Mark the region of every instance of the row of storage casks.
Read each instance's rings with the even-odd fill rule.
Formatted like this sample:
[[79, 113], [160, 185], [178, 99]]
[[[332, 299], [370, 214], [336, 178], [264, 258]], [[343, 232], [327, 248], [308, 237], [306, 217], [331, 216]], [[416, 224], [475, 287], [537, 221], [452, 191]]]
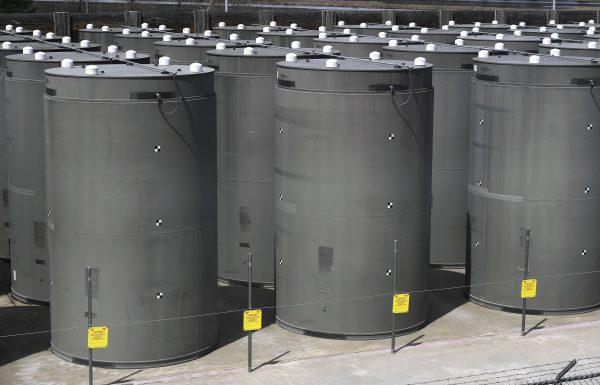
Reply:
[[[534, 311], [560, 312], [581, 311], [598, 305], [600, 293], [597, 277], [574, 278], [576, 273], [598, 271], [598, 209], [593, 192], [599, 178], [593, 166], [600, 142], [593, 127], [600, 124], [591, 83], [600, 76], [600, 66], [593, 60], [513, 55], [497, 46], [473, 61], [481, 48], [405, 41], [362, 60], [334, 58], [344, 46], [336, 46], [328, 52], [259, 46], [216, 49], [207, 53], [207, 64], [216, 70], [214, 87], [212, 69], [197, 65], [171, 66], [165, 58], [156, 66], [161, 72], [123, 65], [49, 69], [41, 94], [46, 93], [45, 135], [48, 203], [46, 210], [51, 262], [52, 329], [65, 329], [77, 324], [86, 305], [82, 270], [89, 264], [100, 269], [96, 303], [99, 323], [124, 324], [111, 330], [111, 347], [97, 355], [99, 362], [119, 366], [151, 365], [195, 357], [216, 344], [216, 317], [194, 317], [215, 312], [217, 255], [222, 279], [245, 281], [243, 258], [251, 249], [258, 282], [270, 283], [275, 273], [277, 285], [277, 320], [282, 326], [303, 332], [359, 338], [388, 335], [389, 298], [380, 294], [394, 291], [391, 274], [398, 275], [398, 291], [412, 291], [411, 312], [399, 322], [398, 332], [406, 332], [425, 324], [427, 317], [427, 281], [430, 232], [441, 237], [430, 248], [445, 243], [468, 255], [472, 299], [493, 306], [517, 308], [520, 301], [516, 285], [485, 285], [490, 282], [519, 278], [522, 274], [521, 227], [532, 227], [531, 275], [559, 275], [531, 305]], [[55, 353], [74, 360], [85, 358], [84, 331], [55, 331], [51, 339]], [[185, 317], [131, 328], [126, 322]], [[398, 239], [399, 269], [393, 273], [393, 240]], [[574, 115], [585, 132], [564, 130]], [[35, 66], [42, 58], [27, 53], [22, 60]], [[37, 192], [24, 182], [10, 191]], [[150, 335], [162, 337], [152, 350], [146, 344]], [[33, 174], [34, 165], [23, 164], [22, 175]], [[586, 186], [581, 192], [572, 187], [574, 181]], [[568, 103], [558, 95], [569, 91]]]
[[[573, 25], [552, 24], [538, 28], [521, 25], [505, 25], [494, 23], [455, 24], [451, 22], [439, 29], [421, 28], [414, 25], [404, 26], [362, 23], [361, 26], [346, 25], [342, 22], [331, 31], [322, 26], [317, 30], [305, 30], [292, 23], [289, 27], [277, 26], [275, 22], [268, 26], [246, 26], [241, 24], [237, 26], [226, 26], [222, 23], [205, 32], [204, 37], [218, 37], [228, 40], [255, 40], [258, 36], [260, 44], [269, 43], [278, 46], [289, 47], [295, 40], [303, 47], [312, 47], [314, 39], [325, 38], [341, 39], [355, 34], [367, 36], [383, 37], [391, 39], [415, 39], [418, 35], [424, 42], [453, 43], [456, 38], [462, 38], [467, 45], [489, 46], [502, 41], [508, 49], [518, 50], [532, 53], [537, 52], [539, 44], [546, 38], [552, 42], [599, 41], [600, 36], [597, 32], [592, 19], [588, 23]], [[84, 39], [102, 44], [105, 49], [107, 45], [130, 46], [136, 48], [138, 52], [151, 54], [155, 52], [153, 43], [163, 37], [165, 32], [172, 32], [163, 25], [154, 30], [134, 28], [111, 28], [107, 26], [95, 28], [90, 23], [86, 29], [79, 30], [79, 35]], [[190, 28], [184, 28], [181, 33], [169, 33], [168, 40], [184, 40], [190, 37]]]

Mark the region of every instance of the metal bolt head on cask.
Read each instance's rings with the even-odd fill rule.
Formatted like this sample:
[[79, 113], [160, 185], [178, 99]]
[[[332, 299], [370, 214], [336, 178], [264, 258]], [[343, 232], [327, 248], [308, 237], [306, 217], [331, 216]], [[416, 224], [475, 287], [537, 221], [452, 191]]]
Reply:
[[[371, 61], [347, 59], [281, 61], [278, 65], [278, 84], [276, 88], [275, 171], [275, 199], [276, 237], [275, 241], [277, 322], [285, 328], [304, 333], [349, 338], [375, 338], [390, 335], [391, 297], [377, 294], [393, 292], [394, 239], [398, 239], [398, 293], [426, 289], [428, 275], [432, 116], [433, 112], [432, 66], [421, 61]], [[397, 332], [406, 332], [422, 326], [427, 319], [427, 297], [425, 293], [413, 293], [411, 297], [411, 311], [397, 320]], [[337, 300], [357, 297], [361, 299], [342, 301]], [[304, 306], [285, 306], [308, 303]]]
[[600, 261], [598, 257], [600, 224], [600, 174], [598, 168], [600, 152], [600, 117], [591, 83], [600, 77], [600, 65], [592, 59], [540, 56], [508, 55], [474, 59], [476, 70], [472, 85], [472, 104], [469, 149], [469, 185], [470, 265], [468, 269], [471, 285], [470, 296], [474, 302], [505, 310], [519, 310], [522, 305], [519, 285], [511, 282], [492, 285], [480, 285], [484, 283], [523, 279], [525, 244], [522, 228], [530, 228], [529, 278], [555, 276], [539, 280], [537, 297], [528, 301], [527, 310], [548, 313], [568, 313], [588, 310], [600, 304], [600, 281], [598, 273], [579, 274], [600, 270]]
[[[47, 90], [45, 96], [48, 224], [51, 290], [51, 329], [58, 330], [83, 322], [87, 301], [82, 271], [89, 266], [99, 270], [93, 293], [94, 324], [111, 325], [109, 347], [96, 351], [93, 358], [98, 364], [119, 367], [148, 367], [192, 359], [212, 349], [217, 341], [217, 321], [215, 316], [196, 316], [214, 313], [216, 308], [216, 110], [212, 69], [198, 66], [165, 66], [100, 65], [86, 68], [56, 68], [47, 70]], [[85, 342], [86, 330], [82, 328], [66, 332], [52, 332], [51, 351], [63, 358], [78, 362], [88, 357]], [[128, 323], [145, 320], [165, 320], [160, 322]]]

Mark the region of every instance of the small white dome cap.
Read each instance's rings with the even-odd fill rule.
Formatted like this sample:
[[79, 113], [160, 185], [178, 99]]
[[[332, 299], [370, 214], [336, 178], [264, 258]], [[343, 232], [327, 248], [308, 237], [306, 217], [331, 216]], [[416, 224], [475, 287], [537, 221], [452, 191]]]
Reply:
[[369, 54], [369, 56], [370, 60], [374, 61], [381, 60], [381, 53], [376, 51], [374, 51]]
[[94, 65], [89, 65], [85, 67], [84, 72], [85, 75], [98, 75], [99, 71], [98, 66]]
[[427, 64], [426, 58], [422, 57], [418, 57], [414, 59], [414, 63], [413, 66], [418, 67], [422, 66], [426, 66]]
[[64, 68], [73, 68], [74, 66], [74, 61], [71, 59], [66, 58], [66, 59], [61, 60], [61, 67]]
[[325, 67], [328, 68], [337, 68], [339, 67], [339, 63], [337, 59], [327, 59], [325, 63]]
[[478, 57], [481, 58], [485, 58], [489, 57], [489, 51], [487, 50], [480, 50], [478, 53]]
[[189, 71], [194, 73], [198, 73], [202, 72], [202, 68], [203, 68], [202, 64], [197, 62], [196, 62], [189, 64]]

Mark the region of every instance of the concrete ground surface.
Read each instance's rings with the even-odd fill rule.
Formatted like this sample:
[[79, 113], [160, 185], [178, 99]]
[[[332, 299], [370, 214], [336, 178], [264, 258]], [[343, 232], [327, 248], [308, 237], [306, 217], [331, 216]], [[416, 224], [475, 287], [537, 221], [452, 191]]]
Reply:
[[[464, 300], [460, 289], [433, 292], [430, 296], [430, 323], [422, 330], [397, 338], [395, 355], [390, 353], [390, 340], [352, 341], [326, 339], [301, 335], [285, 330], [274, 324], [272, 310], [265, 314], [266, 327], [253, 335], [254, 371], [247, 374], [247, 340], [241, 329], [241, 316], [238, 312], [220, 316], [220, 347], [202, 358], [182, 364], [150, 369], [94, 369], [95, 384], [306, 384], [436, 384], [528, 384], [553, 377], [572, 359], [580, 360], [569, 374], [589, 376], [585, 383], [597, 383], [598, 379], [591, 379], [596, 372], [600, 375], [600, 311], [564, 316], [527, 316], [528, 332], [524, 338], [520, 334], [520, 315], [501, 312], [484, 308]], [[87, 383], [87, 367], [66, 362], [48, 352], [49, 334], [33, 335], [0, 339], [0, 384], [78, 385]], [[49, 326], [48, 308], [18, 304], [5, 294], [0, 297], [0, 335], [47, 330]], [[219, 310], [243, 308], [246, 289], [239, 287], [220, 287]], [[464, 279], [463, 271], [432, 269], [430, 280], [435, 288], [460, 286]], [[259, 306], [270, 306], [274, 300], [272, 290], [256, 289], [256, 301]], [[0, 285], [0, 293], [7, 293], [6, 285]], [[6, 267], [0, 266], [0, 275]]]

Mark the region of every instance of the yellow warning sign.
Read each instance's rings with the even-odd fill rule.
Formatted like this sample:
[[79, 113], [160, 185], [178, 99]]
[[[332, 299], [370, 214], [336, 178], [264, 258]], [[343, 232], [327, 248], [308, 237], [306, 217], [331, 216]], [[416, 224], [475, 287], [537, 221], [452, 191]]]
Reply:
[[262, 310], [258, 309], [254, 310], [248, 310], [244, 311], [243, 316], [243, 331], [254, 331], [262, 329]]
[[393, 297], [393, 309], [392, 309], [394, 314], [409, 313], [410, 295], [409, 293], [401, 293], [399, 294], [395, 294]]
[[88, 327], [88, 348], [93, 349], [106, 348], [108, 344], [108, 338], [109, 328], [106, 326], [98, 326], [94, 327]]
[[535, 279], [524, 279], [526, 280], [522, 280], [521, 291], [521, 297], [522, 299], [531, 298], [535, 298], [537, 293], [537, 280]]

